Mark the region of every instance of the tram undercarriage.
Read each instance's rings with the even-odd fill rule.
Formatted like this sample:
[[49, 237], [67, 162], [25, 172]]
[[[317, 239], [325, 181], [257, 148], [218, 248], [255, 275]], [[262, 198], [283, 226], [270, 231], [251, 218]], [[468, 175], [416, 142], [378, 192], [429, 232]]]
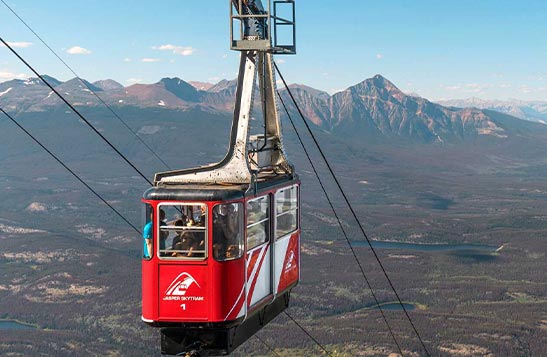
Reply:
[[290, 292], [285, 292], [283, 296], [276, 299], [270, 304], [263, 307], [252, 316], [247, 318], [242, 324], [238, 325], [232, 321], [227, 327], [221, 327], [217, 324], [185, 324], [184, 327], [178, 326], [165, 327], [161, 328], [161, 353], [167, 355], [200, 356], [209, 356], [228, 355], [272, 320], [289, 306]]

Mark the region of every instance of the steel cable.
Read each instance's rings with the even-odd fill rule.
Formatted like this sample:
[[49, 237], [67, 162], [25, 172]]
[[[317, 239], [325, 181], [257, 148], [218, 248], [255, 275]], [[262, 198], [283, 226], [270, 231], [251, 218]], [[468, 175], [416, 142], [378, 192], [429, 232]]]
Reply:
[[1, 112], [27, 135], [44, 150], [77, 179], [79, 181], [96, 196], [113, 211], [125, 222], [134, 229], [137, 233], [142, 234], [142, 232], [138, 229], [126, 218], [115, 208], [109, 203], [97, 192], [91, 187], [78, 175], [72, 170], [58, 157], [46, 147], [35, 137], [19, 123], [9, 114], [1, 108], [0, 109]]
[[313, 140], [338, 188], [340, 191], [353, 217], [357, 223], [370, 248], [384, 275], [396, 297], [405, 315], [422, 346], [426, 354], [430, 357], [430, 354], [421, 336], [415, 326], [390, 278], [373, 246], [348, 198], [324, 153], [320, 146], [295, 99], [276, 63], [274, 61], [274, 65], [285, 87], [300, 116], [306, 127], [308, 132]]
[[308, 152], [289, 112], [278, 90], [277, 94], [284, 109], [294, 130], [306, 156], [312, 168], [326, 198], [349, 246], [354, 258], [357, 263], [366, 283], [383, 318], [386, 324], [390, 334], [400, 353], [403, 355], [402, 349], [396, 339], [393, 331], [370, 283], [368, 279], [353, 247], [330, 198], [314, 164]]
[[152, 183], [134, 164], [103, 135], [71, 104], [46, 80], [23, 58], [19, 55], [20, 54], [11, 47], [1, 36], [0, 41], [22, 62], [41, 80], [83, 121], [109, 146], [129, 165], [146, 181], [152, 186]]

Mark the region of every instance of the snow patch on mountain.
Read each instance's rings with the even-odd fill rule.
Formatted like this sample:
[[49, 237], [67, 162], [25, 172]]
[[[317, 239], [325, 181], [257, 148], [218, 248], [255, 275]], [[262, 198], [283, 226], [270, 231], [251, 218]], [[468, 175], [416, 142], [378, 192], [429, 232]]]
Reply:
[[6, 94], [12, 90], [11, 86], [10, 88], [9, 88], [6, 90], [2, 92], [0, 92], [0, 97]]
[[160, 131], [161, 129], [161, 127], [157, 125], [153, 125], [149, 126], [143, 126], [143, 127], [139, 129], [138, 134], [147, 135], [151, 135], [156, 133]]

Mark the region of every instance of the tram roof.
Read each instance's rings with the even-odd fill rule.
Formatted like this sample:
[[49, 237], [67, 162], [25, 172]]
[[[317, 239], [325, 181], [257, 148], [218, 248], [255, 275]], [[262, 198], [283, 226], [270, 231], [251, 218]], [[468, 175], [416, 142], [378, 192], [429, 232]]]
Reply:
[[[143, 193], [143, 198], [149, 200], [165, 200], [188, 201], [227, 201], [241, 199], [249, 195], [255, 194], [250, 184], [210, 183], [212, 184], [200, 183], [190, 183], [186, 184], [164, 185], [153, 186]], [[263, 191], [274, 188], [276, 186], [284, 186], [299, 182], [298, 175], [281, 175], [274, 177], [270, 177], [266, 180], [259, 178], [256, 183], [257, 192]], [[253, 192], [249, 194], [248, 191]]]

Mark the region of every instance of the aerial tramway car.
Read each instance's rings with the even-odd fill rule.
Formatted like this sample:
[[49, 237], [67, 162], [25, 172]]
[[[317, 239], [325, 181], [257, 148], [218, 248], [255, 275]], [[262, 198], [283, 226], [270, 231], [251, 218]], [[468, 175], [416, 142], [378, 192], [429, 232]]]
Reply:
[[[228, 153], [220, 163], [201, 167], [155, 174], [154, 186], [145, 192], [143, 197], [145, 222], [143, 239], [142, 284], [142, 320], [152, 326], [161, 328], [163, 354], [177, 354], [196, 351], [201, 355], [229, 353], [289, 306], [290, 291], [300, 280], [300, 232], [299, 179], [285, 154], [275, 96], [276, 90], [272, 54], [294, 54], [294, 0], [274, 0], [264, 8], [260, 0], [231, 0], [231, 48], [242, 52]], [[263, 121], [260, 135], [251, 135], [251, 113], [257, 76]], [[281, 45], [276, 32], [279, 25], [292, 29], [292, 41]], [[289, 6], [289, 18], [280, 18], [277, 14], [281, 5]], [[239, 22], [239, 36], [234, 36], [234, 25]]]

